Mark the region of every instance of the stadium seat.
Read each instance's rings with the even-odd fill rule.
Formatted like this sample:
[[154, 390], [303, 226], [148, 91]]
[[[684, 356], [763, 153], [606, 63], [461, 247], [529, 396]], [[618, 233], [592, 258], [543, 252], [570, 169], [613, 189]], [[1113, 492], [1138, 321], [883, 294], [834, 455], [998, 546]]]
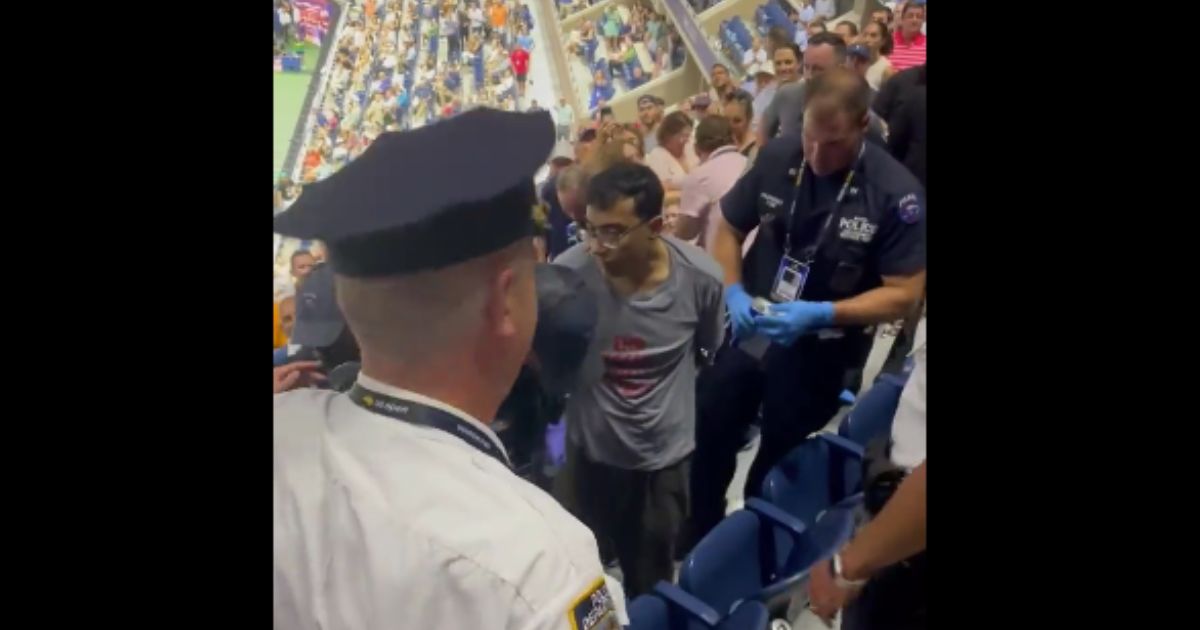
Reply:
[[762, 498], [807, 524], [814, 524], [822, 512], [860, 491], [862, 469], [863, 447], [841, 436], [823, 432], [810, 437], [790, 452], [768, 472], [762, 488]]
[[877, 436], [890, 433], [893, 418], [896, 411], [902, 390], [907, 380], [907, 375], [901, 375], [885, 373], [880, 375], [870, 389], [857, 399], [856, 403], [849, 413], [841, 422], [837, 434], [864, 447]]
[[749, 601], [739, 605], [727, 618], [721, 619], [717, 613], [698, 599], [675, 586], [661, 581], [653, 593], [640, 596], [628, 605], [630, 623], [625, 630], [696, 630], [705, 629], [728, 630], [764, 630], [769, 622], [768, 610], [761, 602]]
[[805, 525], [800, 520], [763, 500], [751, 497], [746, 504], [746, 509], [737, 511], [726, 517], [696, 545], [680, 567], [679, 586], [722, 614], [733, 611], [735, 606], [748, 599], [766, 603], [784, 593], [806, 575], [806, 571], [819, 557]]

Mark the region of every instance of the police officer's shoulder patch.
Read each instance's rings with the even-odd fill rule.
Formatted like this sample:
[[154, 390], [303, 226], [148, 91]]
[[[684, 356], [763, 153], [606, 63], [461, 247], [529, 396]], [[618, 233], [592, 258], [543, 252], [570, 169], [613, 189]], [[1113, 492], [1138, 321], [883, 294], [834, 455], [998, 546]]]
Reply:
[[910, 193], [902, 196], [897, 206], [897, 213], [900, 219], [905, 223], [910, 224], [914, 224], [920, 219], [922, 212], [921, 206], [916, 194]]
[[572, 630], [620, 630], [620, 626], [612, 597], [602, 576], [590, 584], [587, 589], [576, 598], [567, 612], [569, 622]]

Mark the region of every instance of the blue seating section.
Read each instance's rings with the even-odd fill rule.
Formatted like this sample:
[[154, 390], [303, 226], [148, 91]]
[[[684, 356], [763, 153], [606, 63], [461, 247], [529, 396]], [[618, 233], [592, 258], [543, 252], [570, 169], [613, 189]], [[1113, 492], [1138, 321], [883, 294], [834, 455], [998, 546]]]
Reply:
[[[719, 39], [724, 52], [735, 63], [740, 64], [744, 54], [752, 47], [753, 35], [740, 16], [735, 16], [720, 23]], [[784, 29], [789, 40], [795, 40], [796, 27], [788, 18], [785, 9], [777, 2], [771, 1], [755, 9], [755, 30], [760, 38], [764, 38], [772, 27], [778, 26]]]
[[[772, 605], [781, 603], [793, 588], [798, 588], [816, 563], [829, 557], [849, 540], [862, 514], [863, 497], [861, 485], [863, 446], [846, 437], [828, 433], [817, 433], [795, 448], [768, 473], [763, 485], [761, 498], [748, 498], [744, 508], [727, 516], [693, 548], [680, 567], [678, 587], [660, 582], [652, 595], [640, 597], [630, 605], [631, 628], [668, 630], [702, 628], [764, 628], [769, 620], [759, 615]], [[885, 374], [850, 413], [859, 415], [858, 425], [850, 421], [850, 435], [878, 432], [885, 425], [874, 416], [894, 414], [895, 405], [888, 406], [888, 401], [899, 396], [890, 390], [903, 386], [903, 381]]]
[[880, 375], [870, 389], [859, 398], [856, 405], [840, 424], [838, 430], [839, 435], [863, 447], [876, 437], [890, 433], [893, 418], [897, 408], [902, 390], [907, 380], [908, 375], [886, 374]]

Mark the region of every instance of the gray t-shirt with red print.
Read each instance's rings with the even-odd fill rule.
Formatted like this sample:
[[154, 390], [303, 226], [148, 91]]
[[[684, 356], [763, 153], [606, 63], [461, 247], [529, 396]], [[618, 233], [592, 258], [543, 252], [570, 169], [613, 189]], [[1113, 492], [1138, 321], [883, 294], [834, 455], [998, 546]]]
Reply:
[[585, 243], [568, 249], [553, 262], [576, 270], [596, 297], [599, 313], [596, 331], [566, 409], [568, 440], [582, 447], [589, 460], [628, 470], [658, 470], [676, 463], [694, 451], [696, 376], [703, 356], [712, 357], [723, 337], [723, 273], [718, 263], [702, 249], [670, 237], [662, 237], [669, 251], [671, 268], [668, 279], [653, 291], [628, 297], [620, 296], [610, 288], [598, 263], [587, 252]]

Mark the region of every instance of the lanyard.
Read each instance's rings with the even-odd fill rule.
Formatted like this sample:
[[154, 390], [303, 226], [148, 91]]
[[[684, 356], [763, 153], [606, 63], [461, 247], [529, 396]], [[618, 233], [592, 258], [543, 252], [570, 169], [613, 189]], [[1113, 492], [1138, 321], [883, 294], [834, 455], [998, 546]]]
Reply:
[[[811, 263], [824, 240], [829, 227], [848, 191], [857, 169], [861, 164], [862, 158], [865, 151], [865, 140], [864, 140], [857, 157], [847, 174], [843, 184], [835, 200], [834, 206], [819, 232], [811, 254], [805, 263]], [[807, 160], [805, 157], [800, 166], [796, 181], [794, 195], [789, 210], [786, 225], [784, 255], [790, 257], [793, 221], [795, 209], [802, 187]]]
[[356, 383], [348, 392], [351, 401], [369, 411], [412, 424], [434, 428], [453, 435], [511, 468], [507, 456], [490, 437], [473, 425], [459, 417], [446, 411], [408, 400], [400, 399], [365, 388]]

